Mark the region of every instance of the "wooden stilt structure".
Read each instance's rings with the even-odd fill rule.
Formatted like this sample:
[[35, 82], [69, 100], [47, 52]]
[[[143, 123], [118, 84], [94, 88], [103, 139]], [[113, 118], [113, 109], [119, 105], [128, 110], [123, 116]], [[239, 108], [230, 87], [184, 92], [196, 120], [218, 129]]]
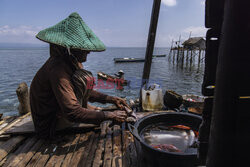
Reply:
[[[179, 41], [173, 41], [172, 39], [171, 46], [169, 53], [169, 60], [171, 60], [172, 58], [173, 64], [177, 63], [184, 63], [184, 59], [186, 62], [186, 64], [190, 64], [197, 63], [200, 65], [202, 63], [203, 63], [205, 49], [205, 40], [201, 37], [193, 37], [195, 38], [190, 38], [187, 40], [182, 44], [184, 46], [181, 46], [181, 38], [179, 38]], [[176, 45], [173, 45], [174, 44]]]

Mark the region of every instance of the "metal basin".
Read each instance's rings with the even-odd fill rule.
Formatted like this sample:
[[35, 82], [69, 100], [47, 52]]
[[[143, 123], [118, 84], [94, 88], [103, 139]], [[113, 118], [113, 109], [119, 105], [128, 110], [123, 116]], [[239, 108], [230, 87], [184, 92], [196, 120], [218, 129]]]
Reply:
[[153, 114], [145, 117], [136, 122], [134, 126], [130, 124], [128, 126], [130, 131], [140, 144], [142, 151], [143, 157], [145, 157], [148, 163], [151, 164], [156, 167], [185, 167], [183, 166], [188, 167], [195, 166], [197, 162], [197, 152], [195, 153], [184, 153], [168, 152], [164, 151], [154, 148], [148, 144], [147, 144], [143, 138], [142, 133], [145, 128], [151, 125], [156, 124], [163, 123], [170, 126], [179, 125], [184, 125], [189, 127], [193, 130], [198, 131], [202, 120], [200, 116], [192, 114], [186, 113], [179, 113], [175, 112], [177, 113], [167, 113]]

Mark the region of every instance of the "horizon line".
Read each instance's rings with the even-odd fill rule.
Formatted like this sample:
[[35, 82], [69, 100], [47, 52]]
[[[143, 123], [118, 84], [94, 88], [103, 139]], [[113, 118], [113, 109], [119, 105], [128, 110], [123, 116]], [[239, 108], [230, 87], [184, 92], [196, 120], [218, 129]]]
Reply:
[[[45, 43], [44, 44], [30, 43], [1, 43], [0, 41], [0, 48], [13, 47], [49, 47], [49, 44]], [[146, 46], [107, 46], [107, 48], [146, 48]], [[155, 48], [167, 48], [171, 46], [169, 46], [155, 46]]]

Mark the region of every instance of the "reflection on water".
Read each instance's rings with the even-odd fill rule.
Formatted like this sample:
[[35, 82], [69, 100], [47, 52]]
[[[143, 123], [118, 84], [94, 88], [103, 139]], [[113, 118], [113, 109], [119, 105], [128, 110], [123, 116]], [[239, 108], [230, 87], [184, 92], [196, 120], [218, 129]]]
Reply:
[[[48, 46], [43, 48], [18, 48], [0, 49], [0, 77], [0, 112], [6, 115], [12, 115], [17, 113], [17, 106], [18, 102], [15, 91], [20, 82], [26, 82], [29, 86], [35, 74], [38, 70], [45, 62], [49, 56], [49, 50]], [[92, 72], [94, 77], [97, 77], [97, 72], [102, 71], [108, 74], [113, 74], [122, 69], [125, 73], [125, 79], [131, 80], [130, 85], [125, 87], [122, 91], [115, 89], [99, 89], [99, 91], [116, 96], [131, 98], [138, 98], [144, 64], [143, 62], [135, 63], [114, 63], [113, 59], [118, 58], [127, 57], [144, 58], [146, 49], [144, 48], [109, 48], [103, 52], [94, 52], [89, 55], [86, 62], [83, 64], [86, 69]], [[168, 89], [173, 90], [180, 94], [196, 94], [201, 95], [201, 85], [203, 77], [204, 67], [204, 63], [199, 66], [195, 61], [190, 65], [189, 63], [179, 64], [173, 64], [167, 57], [162, 57], [154, 58], [151, 67], [150, 79], [151, 83], [157, 83], [161, 85], [163, 92]], [[153, 54], [169, 54], [169, 49], [167, 48], [156, 48]]]

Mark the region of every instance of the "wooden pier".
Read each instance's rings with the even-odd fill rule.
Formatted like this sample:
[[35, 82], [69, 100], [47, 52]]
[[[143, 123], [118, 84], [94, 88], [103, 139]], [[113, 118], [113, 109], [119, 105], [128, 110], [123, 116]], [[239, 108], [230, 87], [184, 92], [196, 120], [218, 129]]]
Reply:
[[[73, 167], [77, 166], [88, 167], [97, 167], [101, 166], [106, 167], [123, 167], [148, 166], [146, 162], [140, 154], [140, 148], [129, 131], [126, 128], [124, 123], [120, 126], [116, 125], [109, 127], [109, 122], [103, 122], [100, 127], [91, 128], [85, 129], [87, 128], [78, 129], [78, 131], [63, 133], [65, 134], [58, 135], [61, 137], [54, 141], [47, 141], [36, 137], [35, 134], [25, 134], [5, 135], [5, 132], [12, 128], [27, 117], [30, 117], [30, 113], [20, 117], [12, 117], [4, 118], [0, 123], [0, 166], [6, 167], [9, 166], [16, 166], [20, 167], [29, 166], [45, 167], [54, 166], [60, 166], [65, 167], [69, 166]], [[137, 116], [142, 117], [151, 113], [149, 112], [145, 113], [141, 113]]]

